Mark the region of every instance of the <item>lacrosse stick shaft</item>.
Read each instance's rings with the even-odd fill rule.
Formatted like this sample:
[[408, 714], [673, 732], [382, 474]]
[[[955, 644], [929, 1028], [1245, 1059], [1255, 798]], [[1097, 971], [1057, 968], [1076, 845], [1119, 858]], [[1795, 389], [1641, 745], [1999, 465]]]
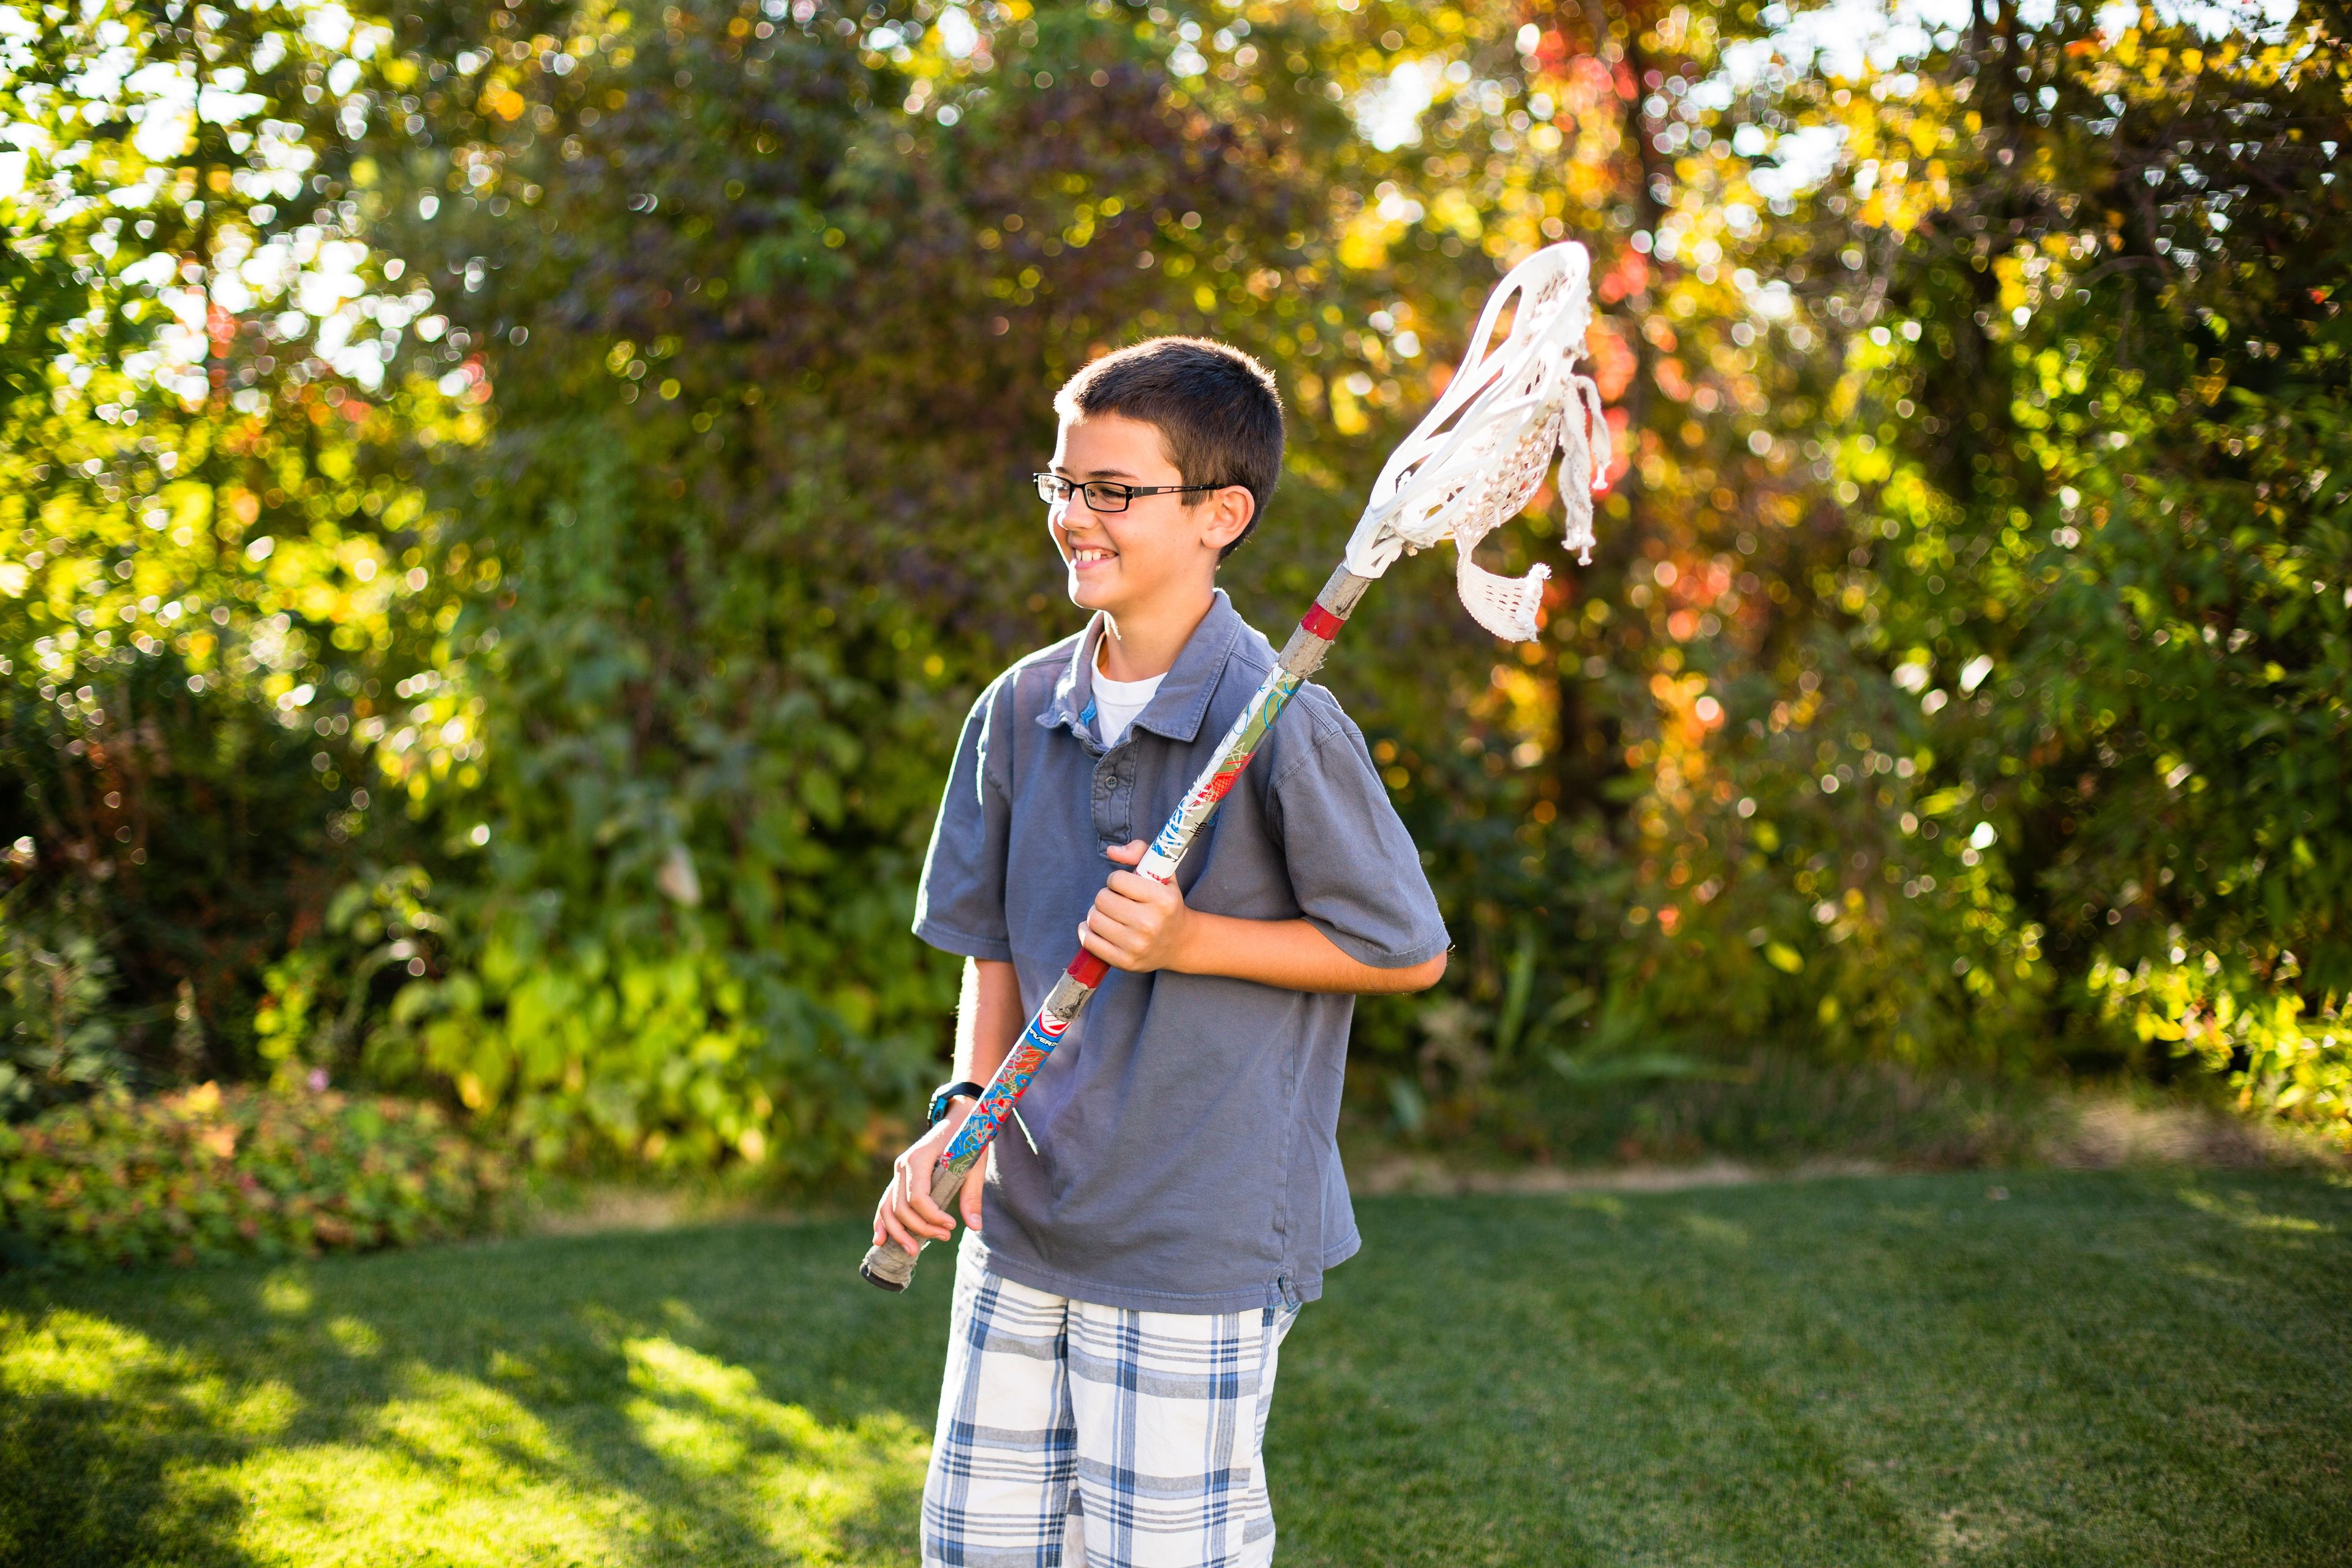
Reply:
[[[1135, 869], [1163, 883], [1172, 881], [1190, 845], [1211, 820], [1296, 691], [1317, 671], [1372, 579], [1353, 574], [1344, 565], [1334, 572], [1222, 742], [1215, 755], [1161, 827]], [[1107, 962], [1082, 949], [1060, 975], [936, 1164], [932, 1179], [932, 1201], [950, 1213], [965, 1180], [1011, 1119], [1014, 1103], [1079, 1016], [1109, 971]], [[887, 1290], [903, 1290], [910, 1281], [919, 1256], [887, 1240], [871, 1247], [859, 1269], [865, 1279]]]

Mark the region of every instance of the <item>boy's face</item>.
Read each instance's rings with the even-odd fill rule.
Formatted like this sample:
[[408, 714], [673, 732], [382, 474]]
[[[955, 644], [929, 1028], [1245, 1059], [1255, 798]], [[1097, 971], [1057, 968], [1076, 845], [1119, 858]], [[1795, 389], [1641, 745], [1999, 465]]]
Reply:
[[[1068, 593], [1074, 604], [1117, 617], [1205, 596], [1212, 590], [1220, 552], [1246, 528], [1255, 503], [1245, 487], [1231, 486], [1220, 489], [1132, 497], [1125, 511], [1097, 512], [1076, 493], [1048, 511], [1049, 529], [1067, 568]], [[1182, 486], [1186, 481], [1168, 454], [1158, 426], [1113, 414], [1064, 422], [1059, 432], [1051, 468], [1075, 484], [1102, 479], [1133, 487]]]

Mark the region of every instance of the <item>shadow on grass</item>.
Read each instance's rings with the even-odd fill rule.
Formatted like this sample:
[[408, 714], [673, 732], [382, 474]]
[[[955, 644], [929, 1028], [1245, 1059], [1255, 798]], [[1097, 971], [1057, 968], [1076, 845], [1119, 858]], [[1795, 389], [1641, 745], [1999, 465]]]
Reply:
[[2309, 1176], [2136, 1172], [1945, 1175], [1770, 1184], [1676, 1194], [1386, 1200], [1366, 1206], [1366, 1268], [1350, 1262], [1286, 1342], [1267, 1457], [1287, 1567], [1739, 1568], [1786, 1563], [1854, 1568], [2143, 1568], [2158, 1563], [2340, 1564], [2352, 1516], [2352, 1405], [2337, 1373], [2352, 1352], [2352, 1188]]
[[0, 1293], [0, 1563], [907, 1563], [936, 1392], [948, 1282], [887, 1302], [855, 1279], [856, 1237], [839, 1228], [745, 1225], [665, 1235], [550, 1239], [296, 1266], [8, 1283]]
[[171, 1560], [194, 1564], [235, 1564], [250, 1561], [234, 1542], [242, 1508], [223, 1486], [167, 1481], [187, 1431], [210, 1426], [200, 1414], [191, 1418], [188, 1369], [140, 1335], [84, 1312], [54, 1310], [29, 1319], [15, 1311], [0, 1317], [0, 1333], [7, 1342], [0, 1395], [0, 1564], [121, 1563], [145, 1559], [161, 1538], [174, 1543]]
[[[1287, 1340], [1266, 1452], [1286, 1568], [1743, 1568], [1791, 1562], [1852, 1568], [2135, 1568], [2194, 1562], [2334, 1568], [2352, 1525], [2352, 1409], [2338, 1372], [2352, 1357], [2352, 1188], [2334, 1180], [2262, 1173], [2041, 1173], [1819, 1181], [1668, 1194], [1376, 1200], [1361, 1205], [1367, 1243]], [[856, 1226], [740, 1225], [650, 1234], [553, 1238], [268, 1268], [0, 1282], [0, 1564], [484, 1565], [909, 1563], [950, 1278], [935, 1264], [908, 1298], [885, 1298], [856, 1280]]]

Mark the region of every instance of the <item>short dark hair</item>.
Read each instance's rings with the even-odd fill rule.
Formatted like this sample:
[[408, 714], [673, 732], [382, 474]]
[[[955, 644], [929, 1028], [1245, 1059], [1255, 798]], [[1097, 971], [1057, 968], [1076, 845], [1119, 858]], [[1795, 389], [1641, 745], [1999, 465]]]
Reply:
[[1187, 485], [1243, 486], [1253, 495], [1254, 510], [1248, 527], [1221, 552], [1221, 561], [1245, 542], [1260, 522], [1280, 477], [1284, 447], [1284, 422], [1277, 385], [1271, 373], [1255, 357], [1231, 345], [1202, 339], [1170, 336], [1145, 341], [1095, 360], [1071, 378], [1055, 396], [1054, 407], [1063, 420], [1110, 414], [1153, 425], [1160, 433], [1169, 457]]

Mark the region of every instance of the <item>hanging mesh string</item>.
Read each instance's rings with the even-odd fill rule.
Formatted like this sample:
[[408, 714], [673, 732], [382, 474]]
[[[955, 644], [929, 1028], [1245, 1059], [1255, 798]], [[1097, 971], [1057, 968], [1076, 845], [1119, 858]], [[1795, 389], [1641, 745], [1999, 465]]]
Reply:
[[[1610, 437], [1596, 385], [1572, 367], [1584, 353], [1591, 314], [1586, 252], [1566, 242], [1541, 249], [1512, 269], [1485, 306], [1458, 373], [1426, 416], [1390, 456], [1348, 547], [1348, 569], [1359, 576], [1378, 577], [1400, 556], [1450, 538], [1457, 549], [1457, 588], [1466, 610], [1491, 633], [1515, 640], [1533, 640], [1549, 567], [1539, 564], [1515, 579], [1481, 568], [1470, 557], [1479, 541], [1520, 512], [1539, 489], [1558, 456], [1566, 544], [1586, 561], [1594, 543], [1592, 487], [1609, 462]], [[1508, 333], [1496, 335], [1505, 310], [1512, 313]]]

